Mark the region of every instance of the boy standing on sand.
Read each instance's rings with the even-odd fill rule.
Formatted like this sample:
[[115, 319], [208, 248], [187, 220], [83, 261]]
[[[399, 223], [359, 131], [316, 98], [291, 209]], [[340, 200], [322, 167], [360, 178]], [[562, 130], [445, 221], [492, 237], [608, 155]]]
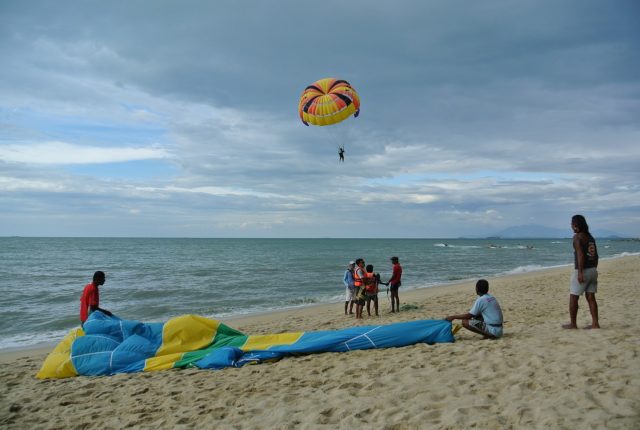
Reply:
[[111, 312], [99, 307], [99, 287], [105, 284], [106, 278], [105, 273], [101, 271], [96, 271], [93, 276], [93, 281], [85, 286], [80, 299], [81, 303], [80, 308], [80, 316], [81, 326], [83, 326], [89, 315], [96, 310], [101, 312], [109, 316], [113, 316]]
[[365, 291], [366, 309], [369, 317], [371, 316], [370, 305], [373, 300], [375, 315], [379, 317], [378, 306], [378, 294], [379, 274], [375, 274], [373, 271], [373, 265], [367, 265], [366, 270], [364, 282], [365, 286]]
[[465, 328], [475, 333], [483, 335], [485, 339], [496, 339], [502, 337], [503, 333], [503, 314], [496, 298], [489, 294], [488, 295], [489, 285], [488, 281], [481, 279], [476, 283], [476, 293], [479, 296], [470, 311], [465, 314], [447, 316], [445, 319], [451, 321], [458, 319], [462, 320], [462, 323]]

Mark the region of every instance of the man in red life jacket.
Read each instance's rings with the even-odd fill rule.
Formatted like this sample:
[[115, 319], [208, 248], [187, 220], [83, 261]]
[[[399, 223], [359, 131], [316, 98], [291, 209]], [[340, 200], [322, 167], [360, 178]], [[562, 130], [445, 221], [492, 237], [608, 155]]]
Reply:
[[355, 291], [356, 315], [356, 319], [362, 319], [362, 314], [365, 303], [365, 291], [364, 287], [365, 269], [364, 271], [365, 263], [362, 258], [358, 258], [355, 262], [356, 266], [354, 270], [354, 279]]
[[373, 300], [375, 315], [379, 317], [378, 306], [378, 294], [379, 274], [373, 272], [373, 265], [367, 265], [366, 268], [364, 283], [365, 291], [366, 309], [369, 317], [371, 314], [371, 303]]
[[113, 316], [111, 312], [105, 309], [99, 308], [99, 287], [105, 284], [106, 278], [105, 273], [101, 271], [96, 271], [93, 276], [93, 281], [85, 286], [80, 299], [81, 303], [80, 308], [80, 317], [81, 325], [85, 325], [84, 324], [90, 314], [95, 311], [99, 311], [109, 316]]

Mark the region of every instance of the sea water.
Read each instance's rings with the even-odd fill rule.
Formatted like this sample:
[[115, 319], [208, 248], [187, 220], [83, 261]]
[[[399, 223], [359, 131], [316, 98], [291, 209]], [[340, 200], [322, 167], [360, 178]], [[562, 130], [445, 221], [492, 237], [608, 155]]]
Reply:
[[[195, 239], [109, 238], [40, 238], [0, 237], [0, 349], [29, 347], [44, 342], [57, 342], [72, 328], [78, 326], [79, 298], [85, 284], [91, 281], [94, 271], [101, 270], [107, 274], [106, 284], [100, 288], [100, 306], [123, 318], [156, 323], [187, 312], [217, 319], [322, 303], [344, 302], [343, 274], [348, 262], [362, 256], [386, 282], [391, 274], [390, 256], [398, 256], [404, 269], [402, 290], [423, 288], [467, 279], [473, 292], [474, 279], [573, 264], [571, 239], [505, 240], [455, 239]], [[640, 253], [640, 242], [627, 240], [598, 240], [601, 258]], [[341, 306], [336, 306], [336, 316], [341, 313]]]

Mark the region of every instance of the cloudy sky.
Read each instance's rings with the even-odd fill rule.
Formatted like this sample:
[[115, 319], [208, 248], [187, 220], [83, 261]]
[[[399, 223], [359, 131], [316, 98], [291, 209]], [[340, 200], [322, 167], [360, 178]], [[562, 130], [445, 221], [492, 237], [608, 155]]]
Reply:
[[[46, 1], [2, 0], [0, 12], [0, 235], [51, 236], [273, 237], [443, 237], [490, 234], [511, 226], [536, 224], [569, 230], [570, 215], [583, 213], [592, 227], [640, 237], [640, 1], [458, 1], [454, 0], [376, 1]], [[309, 83], [328, 76], [348, 80], [361, 95], [361, 114], [332, 127], [304, 127], [297, 114], [298, 97]], [[338, 163], [337, 146], [346, 147], [346, 163]]]

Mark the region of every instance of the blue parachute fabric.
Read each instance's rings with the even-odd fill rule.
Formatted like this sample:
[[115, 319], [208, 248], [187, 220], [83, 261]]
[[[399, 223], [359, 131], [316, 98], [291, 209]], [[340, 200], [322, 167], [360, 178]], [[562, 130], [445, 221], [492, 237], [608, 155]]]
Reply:
[[100, 312], [93, 312], [83, 327], [86, 335], [76, 339], [71, 348], [71, 361], [80, 375], [110, 375], [118, 373], [126, 373], [142, 371], [147, 358], [153, 357], [162, 343], [162, 333], [163, 323], [151, 323], [147, 324], [132, 320], [123, 320], [114, 316], [108, 316]]
[[42, 379], [66, 377], [80, 375], [111, 375], [115, 374], [189, 367], [193, 366], [208, 369], [221, 369], [227, 367], [241, 367], [247, 364], [278, 360], [284, 357], [325, 352], [343, 352], [379, 348], [401, 347], [421, 343], [432, 344], [454, 341], [451, 322], [444, 320], [420, 320], [381, 325], [359, 326], [337, 330], [253, 335], [247, 335], [220, 322], [195, 315], [178, 316], [164, 323], [144, 323], [132, 320], [125, 320], [98, 312], [93, 312], [77, 336], [73, 330], [68, 337], [47, 358], [38, 376]]
[[248, 351], [241, 357], [235, 357], [232, 366], [239, 367], [248, 363], [256, 363], [278, 359], [287, 356], [326, 352], [346, 352], [352, 350], [362, 350], [380, 348], [401, 347], [421, 343], [433, 344], [454, 341], [450, 322], [443, 320], [420, 320], [377, 326], [362, 326], [330, 331], [307, 332], [294, 344], [273, 346], [267, 350]]
[[240, 364], [239, 361], [246, 353], [239, 348], [229, 346], [225, 346], [211, 352], [202, 359], [194, 363], [196, 367], [204, 369], [222, 369], [228, 367], [241, 367], [244, 363]]

